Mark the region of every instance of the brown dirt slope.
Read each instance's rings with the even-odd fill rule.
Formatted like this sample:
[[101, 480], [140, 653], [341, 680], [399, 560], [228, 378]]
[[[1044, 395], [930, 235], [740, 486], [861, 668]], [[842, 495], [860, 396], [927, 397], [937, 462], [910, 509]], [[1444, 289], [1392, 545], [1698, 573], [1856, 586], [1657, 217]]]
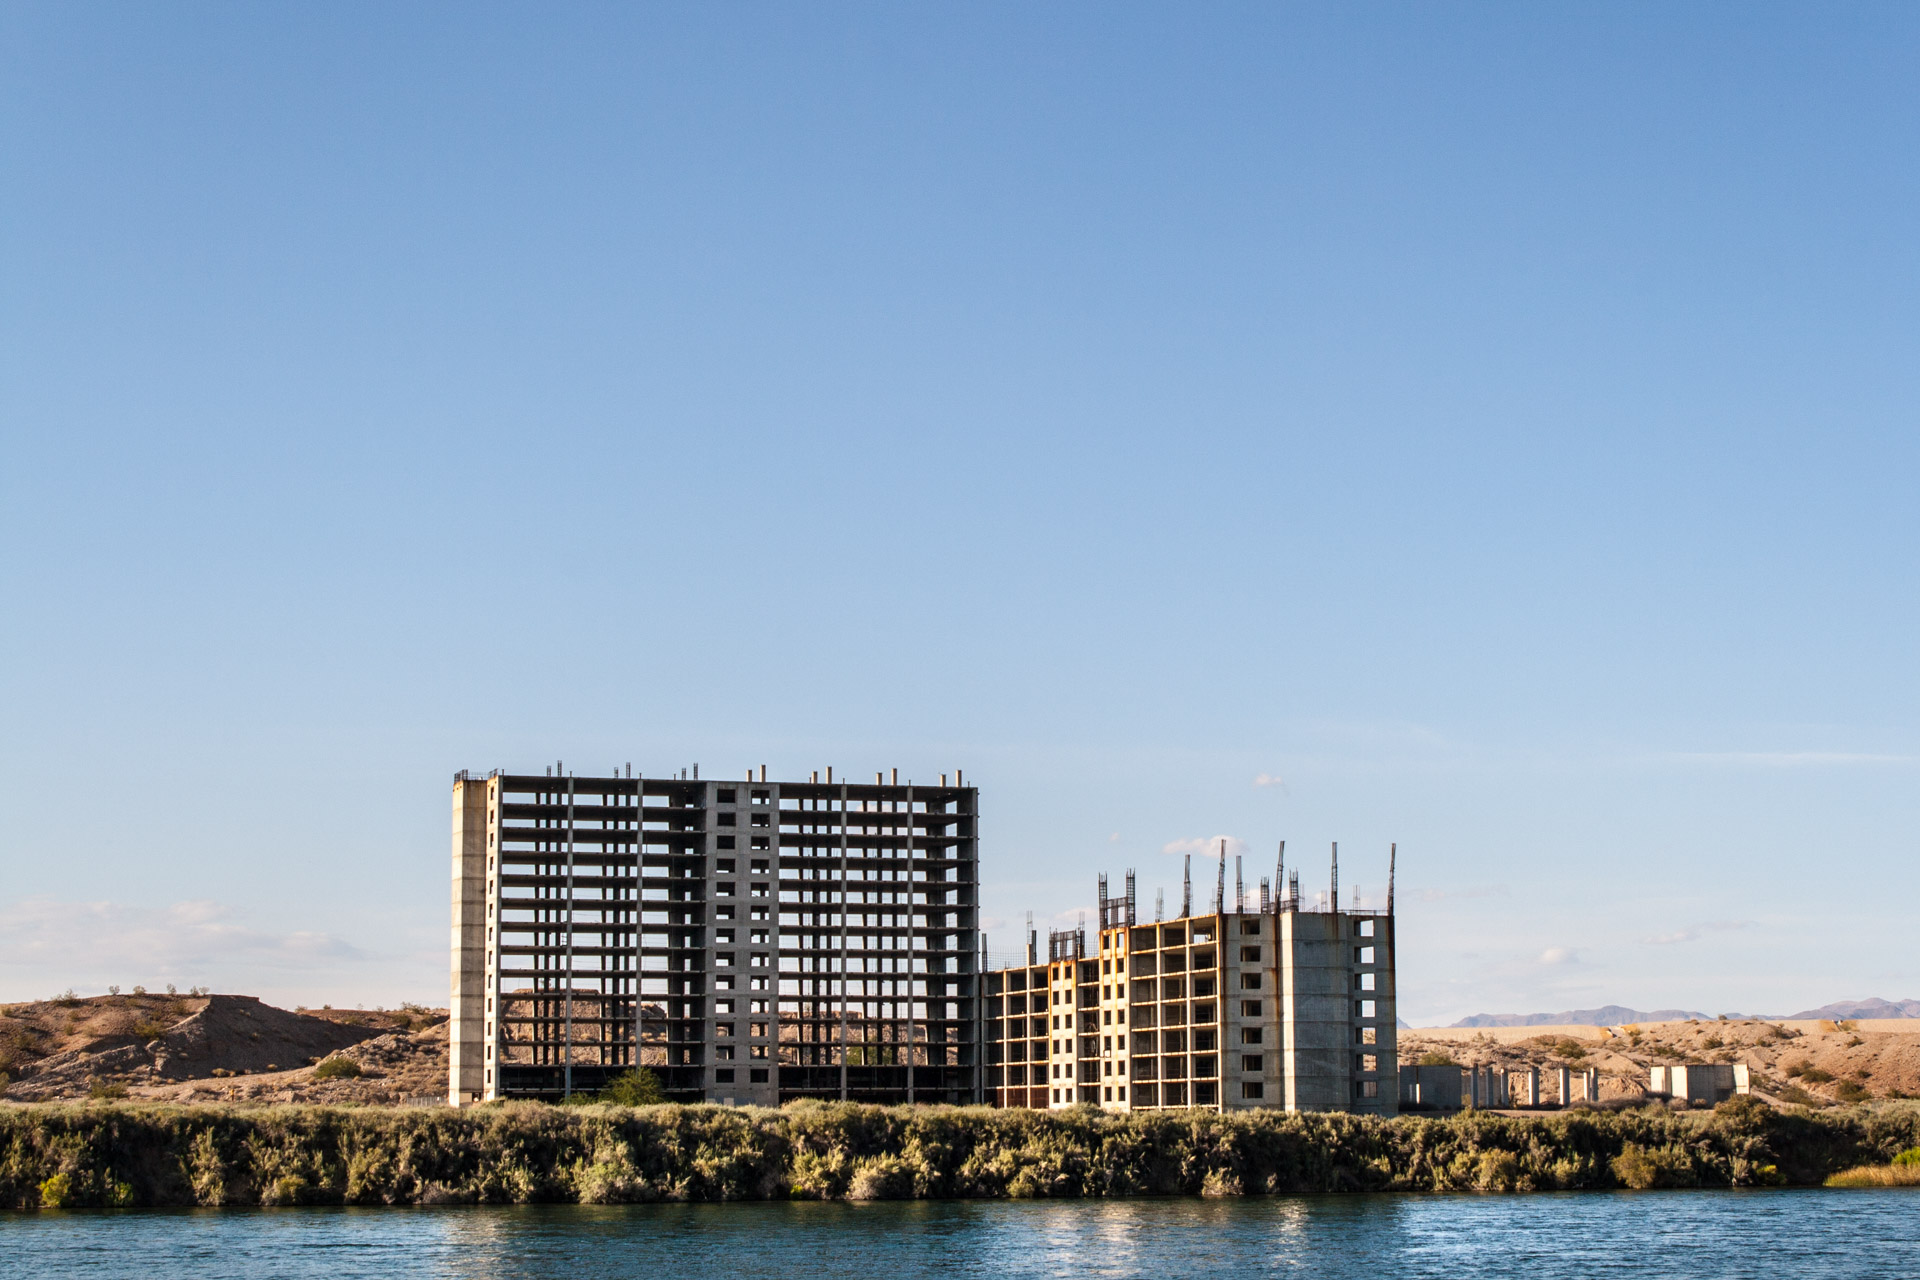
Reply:
[[[46, 1001], [0, 1008], [0, 1072], [10, 1079], [0, 1097], [24, 1102], [103, 1095], [195, 1100], [349, 1101], [396, 1102], [445, 1091], [446, 1058], [444, 1016], [420, 1011], [286, 1011], [244, 995], [173, 996], [141, 995]], [[313, 1066], [331, 1055], [351, 1058], [362, 1071], [357, 1078], [314, 1081]]]
[[1780, 1101], [1817, 1106], [1860, 1098], [1920, 1097], [1920, 1020], [1827, 1021], [1698, 1020], [1601, 1027], [1462, 1029], [1403, 1029], [1398, 1036], [1401, 1063], [1417, 1063], [1424, 1057], [1446, 1057], [1464, 1066], [1495, 1066], [1517, 1072], [1536, 1065], [1543, 1070], [1543, 1089], [1552, 1096], [1552, 1069], [1563, 1064], [1579, 1070], [1597, 1066], [1601, 1073], [1601, 1101], [1645, 1098], [1651, 1066], [1695, 1062], [1746, 1062], [1757, 1090]]

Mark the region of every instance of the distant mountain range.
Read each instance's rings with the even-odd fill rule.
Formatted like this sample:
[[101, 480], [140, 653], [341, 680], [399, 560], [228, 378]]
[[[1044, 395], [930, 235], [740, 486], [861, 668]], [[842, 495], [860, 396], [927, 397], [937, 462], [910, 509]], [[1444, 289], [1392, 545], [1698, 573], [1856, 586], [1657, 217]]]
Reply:
[[1609, 1005], [1595, 1009], [1567, 1011], [1554, 1013], [1510, 1014], [1476, 1014], [1450, 1025], [1461, 1028], [1484, 1027], [1509, 1027], [1551, 1025], [1582, 1025], [1609, 1026], [1630, 1023], [1695, 1019], [1710, 1019], [1712, 1015], [1675, 1009], [1644, 1012], [1617, 1005]]
[[1910, 999], [1894, 1002], [1878, 998], [1870, 998], [1862, 1001], [1840, 1001], [1819, 1008], [1786, 1015], [1792, 1019], [1834, 1019], [1920, 1018], [1920, 1000]]
[[[1450, 1024], [1457, 1028], [1569, 1025], [1615, 1026], [1624, 1024], [1695, 1019], [1712, 1020], [1714, 1016], [1703, 1012], [1672, 1009], [1641, 1011], [1617, 1005], [1609, 1005], [1594, 1009], [1525, 1014], [1477, 1014]], [[1785, 1015], [1757, 1015], [1727, 1014], [1731, 1017], [1759, 1016], [1777, 1020], [1782, 1018], [1798, 1020], [1830, 1019], [1920, 1018], [1920, 1000], [1887, 1001], [1878, 997], [1855, 1001], [1840, 1001], [1818, 1008]]]

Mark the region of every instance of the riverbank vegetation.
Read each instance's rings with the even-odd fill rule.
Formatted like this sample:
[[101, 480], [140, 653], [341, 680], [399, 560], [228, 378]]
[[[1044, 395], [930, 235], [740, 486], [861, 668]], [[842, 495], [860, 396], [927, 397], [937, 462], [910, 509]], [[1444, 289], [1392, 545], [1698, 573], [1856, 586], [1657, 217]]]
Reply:
[[1920, 1187], [1920, 1145], [1901, 1152], [1886, 1165], [1865, 1165], [1841, 1171], [1827, 1178], [1824, 1185], [1831, 1187], [1856, 1188], [1889, 1187]]
[[1920, 1107], [1903, 1102], [1835, 1111], [1781, 1111], [1738, 1098], [1711, 1112], [1579, 1111], [1534, 1117], [1484, 1115], [1383, 1120], [1343, 1115], [1176, 1112], [1117, 1116], [1086, 1108], [1063, 1112], [800, 1103], [777, 1110], [726, 1107], [500, 1104], [470, 1108], [194, 1107], [92, 1103], [0, 1107], [0, 1203], [9, 1208], [256, 1205], [496, 1203], [833, 1198], [1101, 1197], [1170, 1194], [1237, 1195], [1353, 1191], [1518, 1191], [1626, 1187], [1819, 1185], [1840, 1171], [1890, 1162], [1920, 1142]]

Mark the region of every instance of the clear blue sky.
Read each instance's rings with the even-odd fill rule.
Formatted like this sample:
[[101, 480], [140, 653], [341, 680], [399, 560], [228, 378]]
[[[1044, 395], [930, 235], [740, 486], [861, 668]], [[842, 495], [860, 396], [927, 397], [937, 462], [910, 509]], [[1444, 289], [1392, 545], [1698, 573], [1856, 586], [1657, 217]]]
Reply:
[[1920, 773], [1915, 577], [1920, 349], [1920, 12], [1909, 6], [526, 6], [9, 5], [0, 16], [0, 806], [0, 999], [168, 981], [336, 1003], [445, 1000], [448, 784], [459, 767], [744, 771], [964, 770], [983, 787], [986, 904], [996, 950], [1015, 946], [1023, 912], [1071, 923], [1103, 868], [1178, 892], [1180, 842], [1234, 836], [1264, 873], [1279, 838], [1322, 887], [1328, 841], [1342, 842], [1342, 881], [1378, 895], [1390, 840], [1400, 842], [1402, 1012], [1413, 1021], [1606, 1003], [1783, 1012], [1841, 997], [1920, 995], [1913, 931]]

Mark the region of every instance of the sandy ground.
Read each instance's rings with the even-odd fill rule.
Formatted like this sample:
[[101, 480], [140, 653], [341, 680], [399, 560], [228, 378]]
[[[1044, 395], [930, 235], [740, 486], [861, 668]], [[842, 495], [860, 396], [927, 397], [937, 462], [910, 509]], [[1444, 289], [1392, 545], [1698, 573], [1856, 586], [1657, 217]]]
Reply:
[[1920, 1096], [1920, 1019], [1878, 1019], [1854, 1021], [1751, 1020], [1666, 1022], [1607, 1027], [1592, 1026], [1401, 1029], [1398, 1054], [1405, 1065], [1443, 1056], [1464, 1066], [1493, 1066], [1516, 1071], [1539, 1066], [1550, 1098], [1555, 1087], [1553, 1069], [1563, 1065], [1579, 1070], [1597, 1066], [1601, 1074], [1601, 1101], [1645, 1097], [1651, 1066], [1696, 1062], [1746, 1062], [1758, 1091], [1783, 1102], [1831, 1104], [1858, 1090], [1861, 1097], [1888, 1098]]

